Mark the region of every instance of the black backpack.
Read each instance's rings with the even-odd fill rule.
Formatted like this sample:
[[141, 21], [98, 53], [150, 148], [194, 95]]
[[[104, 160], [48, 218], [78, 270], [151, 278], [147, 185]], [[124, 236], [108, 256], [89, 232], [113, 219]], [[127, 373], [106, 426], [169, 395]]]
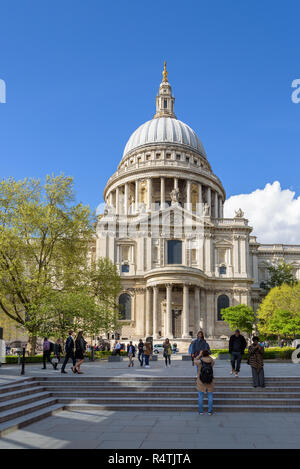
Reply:
[[49, 348], [50, 352], [52, 352], [54, 351], [54, 343], [52, 342], [50, 342], [50, 350]]
[[212, 364], [210, 363], [204, 362], [201, 358], [201, 366], [200, 377], [199, 377], [201, 382], [205, 384], [210, 384], [213, 380], [213, 371]]

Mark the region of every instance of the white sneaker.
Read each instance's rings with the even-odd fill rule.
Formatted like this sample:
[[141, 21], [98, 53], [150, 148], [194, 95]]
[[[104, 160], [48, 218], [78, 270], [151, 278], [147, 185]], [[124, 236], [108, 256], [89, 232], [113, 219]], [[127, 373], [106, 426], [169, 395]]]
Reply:
[[145, 365], [145, 368], [150, 368], [150, 366], [149, 365]]

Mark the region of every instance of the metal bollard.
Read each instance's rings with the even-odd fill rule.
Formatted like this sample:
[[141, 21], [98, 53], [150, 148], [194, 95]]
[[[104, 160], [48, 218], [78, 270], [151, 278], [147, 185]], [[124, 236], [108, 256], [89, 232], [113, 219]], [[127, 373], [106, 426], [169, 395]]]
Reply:
[[91, 361], [95, 361], [94, 348], [94, 346], [92, 346], [91, 351]]
[[22, 364], [21, 375], [24, 375], [25, 373], [25, 347], [23, 347], [22, 358]]

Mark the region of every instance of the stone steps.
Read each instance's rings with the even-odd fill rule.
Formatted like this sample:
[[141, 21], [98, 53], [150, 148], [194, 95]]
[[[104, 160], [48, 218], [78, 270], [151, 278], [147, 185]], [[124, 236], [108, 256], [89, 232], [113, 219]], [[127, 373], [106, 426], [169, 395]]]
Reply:
[[[57, 403], [67, 403], [104, 404], [110, 404], [121, 403], [125, 405], [128, 404], [142, 404], [146, 406], [150, 404], [158, 404], [165, 405], [172, 404], [177, 405], [178, 410], [180, 410], [181, 405], [188, 405], [194, 403], [195, 406], [197, 402], [197, 395], [192, 398], [185, 398], [181, 397], [177, 398], [172, 397], [153, 397], [149, 398], [145, 397], [141, 397], [127, 398], [126, 396], [122, 398], [118, 397], [107, 397], [79, 398], [67, 397], [63, 398], [61, 397], [57, 398]], [[263, 399], [255, 398], [257, 399], [243, 398], [219, 398], [214, 396], [214, 404], [223, 405], [237, 404], [246, 406], [251, 404], [256, 406], [265, 405], [297, 406], [300, 408], [300, 399]]]
[[[121, 411], [152, 411], [197, 412], [197, 402], [196, 379], [183, 377], [115, 377], [57, 376], [32, 378], [0, 386], [0, 436], [48, 416], [55, 412], [65, 409], [72, 410], [87, 410], [91, 409]], [[265, 389], [253, 388], [251, 378], [228, 378], [215, 378], [214, 406], [215, 412], [300, 412], [300, 378], [267, 378]], [[205, 407], [208, 400], [205, 398]]]
[[[19, 417], [30, 413], [34, 411], [49, 407], [50, 406], [57, 403], [55, 398], [46, 398], [27, 404], [21, 405], [16, 408], [11, 409], [1, 412], [0, 419], [0, 423], [2, 423]], [[9, 400], [8, 402], [8, 407], [9, 405]]]
[[[110, 397], [122, 399], [127, 398], [167, 398], [189, 398], [193, 399], [198, 396], [197, 391], [165, 392], [148, 391], [138, 392], [124, 392], [114, 391], [108, 392], [99, 390], [95, 391], [81, 390], [82, 391], [74, 390], [70, 392], [64, 391], [56, 391], [54, 392], [47, 389], [51, 395], [58, 398], [62, 397], [83, 398], [81, 397], [91, 398], [95, 397], [104, 398], [108, 398]], [[263, 390], [250, 392], [242, 392], [238, 393], [234, 392], [223, 392], [215, 389], [214, 394], [215, 398], [249, 398], [254, 399], [259, 398], [278, 399], [300, 399], [300, 393], [295, 393], [267, 392]]]
[[1, 437], [11, 432], [15, 431], [24, 427], [28, 425], [44, 419], [53, 415], [57, 412], [60, 412], [63, 408], [61, 404], [56, 404], [45, 407], [39, 410], [33, 410], [28, 414], [22, 415], [11, 419], [11, 420], [0, 423], [0, 437]]
[[[146, 406], [139, 404], [111, 404], [107, 405], [93, 404], [76, 404], [72, 403], [63, 405], [63, 409], [72, 411], [85, 410], [96, 410], [119, 411], [139, 411], [143, 412], [147, 411], [168, 412], [173, 411], [178, 413], [185, 412], [190, 412], [194, 414], [197, 410], [197, 405], [192, 404], [179, 406], [177, 405], [166, 404], [162, 405], [158, 404], [150, 404]], [[232, 404], [228, 405], [214, 405], [214, 412], [219, 413], [230, 412], [296, 412], [300, 412], [300, 406], [290, 406], [290, 407], [278, 405], [279, 406], [271, 405], [263, 405], [259, 406], [255, 405], [246, 405], [248, 406]]]
[[1, 402], [0, 405], [0, 420], [2, 415], [2, 412], [12, 409], [39, 401], [42, 399], [46, 399], [50, 397], [51, 397], [51, 393], [47, 392], [41, 392], [37, 394], [35, 393], [31, 396], [25, 396], [12, 399], [7, 400], [9, 401]]

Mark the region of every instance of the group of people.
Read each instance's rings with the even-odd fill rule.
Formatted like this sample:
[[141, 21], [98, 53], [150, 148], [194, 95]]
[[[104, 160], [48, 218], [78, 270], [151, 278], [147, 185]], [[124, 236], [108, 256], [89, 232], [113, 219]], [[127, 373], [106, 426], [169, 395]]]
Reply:
[[[197, 382], [196, 387], [198, 391], [198, 411], [201, 416], [203, 413], [203, 402], [205, 393], [207, 393], [208, 401], [208, 414], [212, 416], [213, 410], [213, 402], [214, 380], [213, 368], [215, 363], [214, 359], [210, 355], [210, 349], [209, 345], [205, 340], [203, 332], [199, 331], [197, 335], [197, 339], [191, 343], [189, 349], [192, 359], [192, 364], [196, 366], [197, 372]], [[248, 348], [248, 363], [251, 367], [254, 388], [260, 387], [265, 388], [263, 361], [264, 348], [259, 342], [259, 338], [256, 336], [252, 338], [252, 343]], [[241, 334], [237, 328], [235, 332], [230, 338], [229, 345], [229, 352], [231, 355], [231, 369], [230, 374], [238, 377], [240, 371], [241, 361], [247, 345], [246, 339]]]
[[[80, 368], [84, 361], [84, 357], [86, 350], [87, 343], [84, 339], [83, 335], [83, 331], [79, 331], [77, 336], [78, 337], [74, 338], [74, 332], [69, 330], [69, 334], [65, 346], [65, 356], [64, 361], [61, 368], [61, 373], [66, 374], [65, 368], [69, 360], [71, 359], [73, 365], [71, 369], [72, 369], [73, 373], [83, 374]], [[43, 368], [41, 369], [46, 369], [46, 363], [49, 362], [53, 367], [56, 371], [59, 363], [60, 363], [61, 357], [63, 351], [61, 339], [58, 339], [54, 344], [45, 337], [43, 344]], [[51, 356], [53, 352], [53, 358]]]
[[[152, 343], [148, 340], [144, 343], [141, 338], [137, 346], [133, 345], [132, 340], [127, 346], [127, 353], [129, 360], [128, 367], [134, 367], [134, 359], [136, 355], [136, 351], [138, 351], [138, 360], [141, 367], [145, 364], [145, 368], [150, 368], [149, 361], [150, 357], [152, 353]], [[165, 361], [165, 367], [171, 366], [171, 355], [173, 350], [170, 342], [168, 337], [163, 344], [163, 350], [164, 348], [163, 354]]]

